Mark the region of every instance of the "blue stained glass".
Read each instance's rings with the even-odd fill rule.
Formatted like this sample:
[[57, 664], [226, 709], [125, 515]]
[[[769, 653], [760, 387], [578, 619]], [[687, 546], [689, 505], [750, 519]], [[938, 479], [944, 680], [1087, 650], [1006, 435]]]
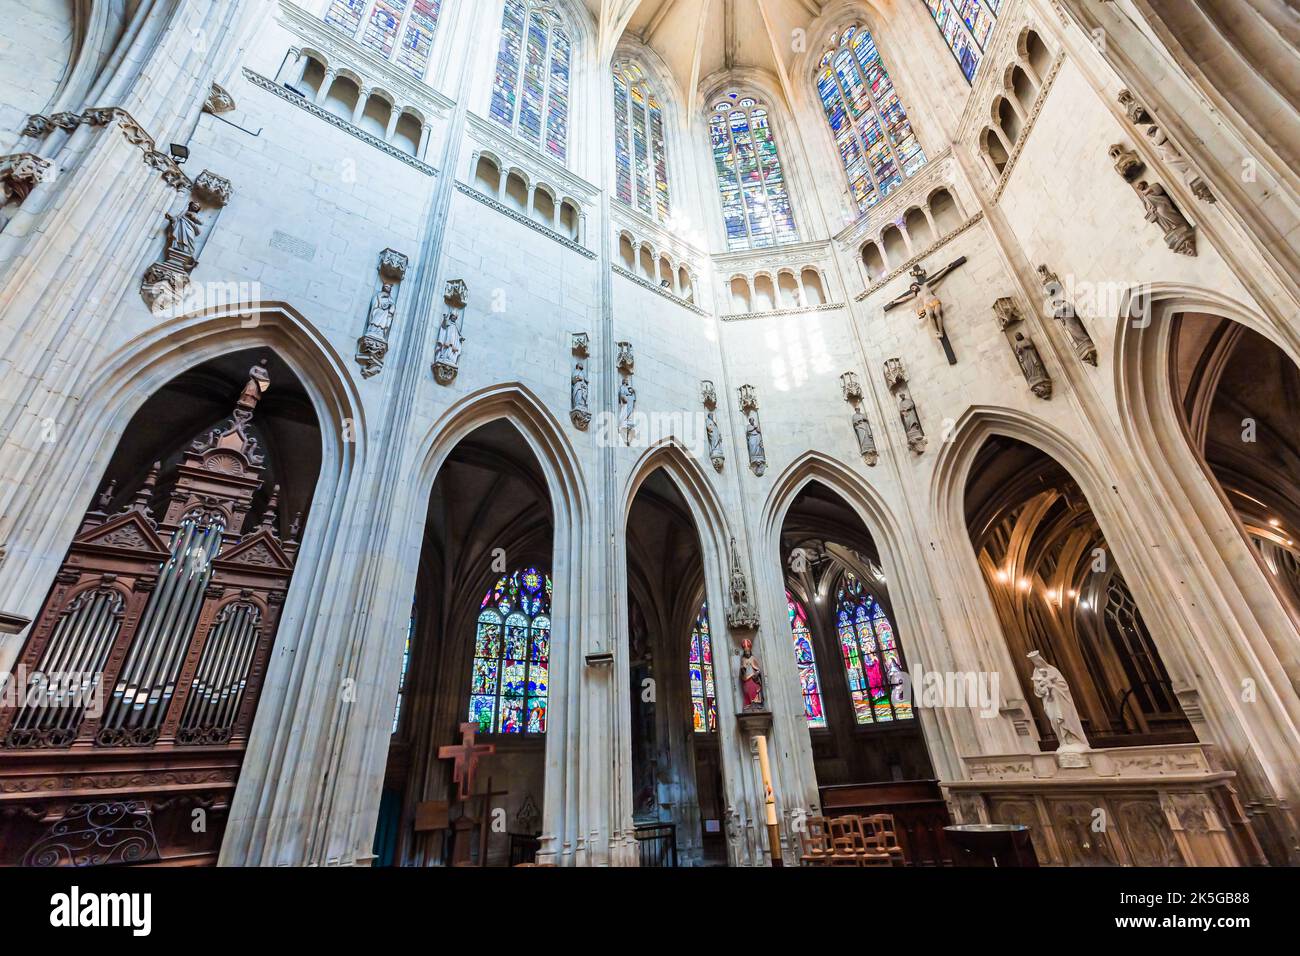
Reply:
[[1000, 6], [1000, 0], [925, 0], [926, 6], [950, 49], [968, 83], [972, 82], [983, 52], [988, 44]]
[[489, 113], [494, 120], [517, 133], [524, 139], [561, 160], [565, 160], [567, 152], [568, 100], [571, 64], [571, 44], [556, 15], [540, 0], [506, 0], [502, 20], [502, 31]]
[[807, 725], [812, 728], [824, 728], [826, 724], [819, 679], [806, 612], [800, 603], [787, 591], [787, 604], [796, 664], [799, 675]]
[[714, 682], [710, 635], [706, 604], [702, 604], [691, 632], [689, 678], [693, 730], [699, 734], [717, 731], [716, 688]]
[[470, 684], [468, 720], [477, 723], [483, 733], [545, 733], [548, 690], [551, 580], [541, 570], [529, 567], [501, 578], [484, 596], [477, 624]]
[[368, 0], [332, 0], [324, 18], [326, 23], [336, 27], [350, 36], [354, 36], [360, 26], [361, 18]]
[[514, 124], [523, 29], [526, 12], [525, 4], [520, 0], [506, 0], [504, 8], [502, 31], [490, 108], [491, 117], [511, 129]]
[[716, 105], [710, 124], [716, 172], [729, 250], [767, 247], [779, 243], [797, 241], [797, 233], [776, 143], [770, 128], [767, 110], [751, 98], [739, 99], [735, 93]]
[[868, 30], [855, 25], [832, 39], [832, 46], [823, 55], [816, 88], [846, 173], [850, 193], [860, 213], [866, 210], [924, 165], [925, 158], [882, 61], [874, 40]]

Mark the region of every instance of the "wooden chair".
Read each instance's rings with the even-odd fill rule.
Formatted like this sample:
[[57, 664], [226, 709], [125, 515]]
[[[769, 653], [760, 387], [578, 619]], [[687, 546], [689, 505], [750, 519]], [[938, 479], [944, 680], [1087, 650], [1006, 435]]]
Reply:
[[861, 818], [867, 846], [873, 851], [885, 854], [890, 858], [890, 865], [904, 866], [906, 862], [904, 852], [898, 843], [894, 820], [891, 814], [876, 814]]
[[800, 835], [800, 840], [802, 851], [800, 859], [801, 865], [812, 866], [825, 866], [831, 863], [831, 849], [826, 818], [818, 816], [806, 818], [805, 829]]
[[860, 816], [847, 815], [828, 819], [831, 838], [831, 864], [839, 866], [864, 866], [891, 865], [890, 855], [873, 849], [868, 845]]

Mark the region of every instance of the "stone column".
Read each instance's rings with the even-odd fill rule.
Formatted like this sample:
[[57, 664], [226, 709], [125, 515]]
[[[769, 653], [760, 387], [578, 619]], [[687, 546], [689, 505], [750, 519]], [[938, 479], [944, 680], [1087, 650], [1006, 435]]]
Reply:
[[352, 114], [351, 121], [354, 125], [359, 126], [367, 106], [370, 93], [369, 87], [362, 86], [359, 91], [358, 98]]
[[315, 100], [317, 105], [324, 103], [332, 86], [337, 72], [332, 68], [327, 67], [324, 72], [320, 88], [317, 92]]
[[394, 103], [391, 109], [390, 115], [385, 134], [385, 142], [389, 143], [393, 142], [396, 129], [402, 115], [403, 108]]

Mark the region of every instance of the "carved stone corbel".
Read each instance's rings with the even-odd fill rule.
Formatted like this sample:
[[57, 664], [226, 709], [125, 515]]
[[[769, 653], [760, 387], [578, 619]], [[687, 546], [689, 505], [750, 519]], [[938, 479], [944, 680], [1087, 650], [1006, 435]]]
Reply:
[[447, 280], [444, 292], [445, 307], [435, 346], [435, 355], [432, 367], [436, 382], [443, 385], [450, 385], [455, 379], [458, 372], [458, 365], [464, 341], [463, 326], [468, 293], [466, 283], [460, 279]]
[[852, 424], [860, 453], [868, 466], [874, 466], [878, 461], [878, 451], [870, 423], [862, 407], [863, 401], [863, 390], [854, 373], [848, 370], [839, 377], [844, 398], [853, 409]]
[[50, 161], [31, 153], [24, 152], [0, 156], [0, 208], [10, 204], [21, 205], [38, 183], [51, 179], [56, 171]]
[[571, 336], [571, 349], [574, 359], [571, 377], [571, 403], [570, 418], [575, 427], [581, 430], [586, 430], [590, 424], [591, 416], [589, 401], [589, 384], [588, 361], [590, 353], [589, 333], [575, 331]]
[[377, 269], [377, 288], [371, 298], [363, 334], [357, 341], [357, 351], [354, 357], [361, 367], [364, 379], [372, 377], [381, 371], [389, 346], [389, 336], [395, 315], [399, 287], [406, 272], [408, 260], [406, 256], [389, 248], [381, 252]]
[[761, 425], [758, 414], [758, 402], [755, 387], [747, 384], [738, 388], [740, 409], [746, 420], [746, 444], [750, 468], [755, 476], [760, 477], [766, 472], [767, 463]]
[[1046, 400], [1052, 396], [1053, 384], [1035, 344], [1030, 336], [1022, 330], [1023, 318], [1013, 299], [1009, 297], [1002, 297], [995, 301], [993, 308], [999, 326], [1005, 335], [1024, 377], [1035, 395]]
[[54, 128], [54, 124], [50, 117], [38, 114], [34, 114], [29, 116], [21, 132], [22, 137], [45, 138]]
[[1059, 323], [1066, 334], [1077, 357], [1082, 361], [1093, 366], [1097, 366], [1097, 349], [1086, 328], [1078, 316], [1073, 303], [1066, 298], [1064, 288], [1057, 275], [1044, 264], [1040, 264], [1037, 269], [1045, 296], [1045, 302], [1055, 320]]
[[901, 359], [896, 357], [885, 360], [883, 372], [886, 384], [898, 403], [900, 419], [903, 425], [909, 449], [918, 454], [922, 454], [927, 446], [927, 440], [914, 402], [907, 387], [908, 379]]
[[229, 93], [219, 84], [213, 81], [210, 90], [203, 107], [203, 111], [212, 114], [217, 115], [234, 110], [237, 106]]

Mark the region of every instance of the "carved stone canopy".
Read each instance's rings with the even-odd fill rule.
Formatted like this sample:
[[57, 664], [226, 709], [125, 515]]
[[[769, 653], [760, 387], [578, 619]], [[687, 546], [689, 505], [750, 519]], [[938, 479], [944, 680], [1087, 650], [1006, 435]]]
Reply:
[[759, 621], [757, 610], [750, 600], [747, 579], [741, 564], [734, 536], [730, 541], [731, 562], [730, 585], [730, 605], [727, 611], [727, 620], [730, 628], [738, 630], [751, 630], [758, 627]]
[[714, 383], [710, 380], [701, 380], [700, 387], [701, 402], [706, 408], [711, 410], [717, 407], [717, 395]]
[[861, 400], [863, 396], [862, 388], [855, 375], [852, 371], [846, 371], [840, 377], [840, 382], [844, 399], [852, 403]]
[[631, 343], [626, 341], [617, 342], [617, 366], [621, 372], [630, 374], [634, 370], [635, 359], [633, 347]]
[[907, 383], [908, 379], [901, 359], [896, 357], [887, 359], [884, 364], [883, 371], [885, 382], [891, 390]]
[[212, 82], [209, 94], [204, 103], [203, 111], [216, 115], [232, 111], [236, 108], [236, 104], [226, 89], [216, 82]]
[[407, 256], [390, 248], [386, 248], [381, 252], [378, 269], [383, 278], [392, 282], [401, 282], [404, 278], [408, 264]]
[[757, 410], [758, 406], [758, 401], [755, 387], [746, 383], [738, 388], [740, 410], [746, 412]]
[[590, 352], [590, 338], [588, 333], [582, 332], [573, 332], [571, 335], [571, 350], [576, 356], [584, 358], [589, 356]]
[[223, 207], [229, 203], [233, 192], [231, 181], [208, 170], [204, 170], [195, 180], [192, 187], [192, 194], [209, 205]]

